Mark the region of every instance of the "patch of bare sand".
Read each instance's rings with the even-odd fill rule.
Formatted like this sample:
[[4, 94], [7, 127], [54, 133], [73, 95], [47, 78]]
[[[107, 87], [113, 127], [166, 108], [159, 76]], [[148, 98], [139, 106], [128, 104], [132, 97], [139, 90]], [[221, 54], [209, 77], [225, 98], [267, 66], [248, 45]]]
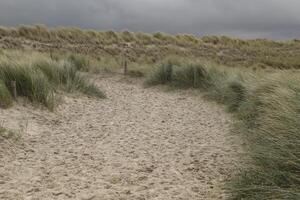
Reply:
[[130, 84], [120, 76], [102, 77], [95, 81], [109, 95], [107, 100], [98, 100], [77, 95], [69, 95], [64, 98], [64, 102], [54, 114], [45, 110], [35, 109], [30, 106], [23, 106], [19, 104], [10, 109], [0, 111], [0, 120], [4, 121], [4, 125], [11, 128], [22, 126], [25, 131], [22, 144], [13, 147], [0, 142], [0, 195], [0, 199], [40, 199], [44, 200], [63, 199], [91, 199], [96, 200], [117, 199], [140, 200], [144, 199], [173, 200], [225, 199], [227, 195], [224, 184], [232, 176], [238, 157], [239, 146], [237, 140], [229, 132], [231, 124], [230, 118], [219, 106], [206, 102], [199, 96], [185, 91], [165, 92], [158, 88], [144, 89], [140, 83]]

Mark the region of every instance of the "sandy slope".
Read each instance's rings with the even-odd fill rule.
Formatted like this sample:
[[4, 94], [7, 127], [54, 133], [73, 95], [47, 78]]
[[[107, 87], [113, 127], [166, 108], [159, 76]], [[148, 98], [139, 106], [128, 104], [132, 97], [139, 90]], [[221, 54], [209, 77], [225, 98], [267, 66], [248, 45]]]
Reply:
[[3, 142], [0, 145], [0, 199], [52, 199], [126, 199], [131, 200], [154, 199], [158, 200], [195, 199], [223, 199], [227, 196], [224, 187], [224, 182], [231, 177], [237, 158], [238, 147], [236, 139], [229, 135], [230, 119], [219, 106], [206, 102], [191, 91], [171, 92], [165, 92], [158, 88], [144, 89], [138, 80], [131, 83], [120, 76], [110, 76], [103, 78], [98, 78], [97, 84], [105, 90], [108, 96], [107, 100], [98, 100], [77, 95], [68, 95], [56, 113], [50, 113], [46, 110], [34, 109], [30, 106], [15, 105], [12, 109], [0, 111], [0, 119], [6, 127], [16, 128], [21, 126], [25, 131], [22, 144], [16, 147]]

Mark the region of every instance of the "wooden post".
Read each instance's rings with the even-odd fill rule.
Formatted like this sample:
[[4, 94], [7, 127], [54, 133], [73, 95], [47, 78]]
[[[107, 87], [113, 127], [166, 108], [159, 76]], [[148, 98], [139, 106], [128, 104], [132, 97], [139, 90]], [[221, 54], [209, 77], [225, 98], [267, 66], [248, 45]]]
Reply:
[[193, 67], [193, 87], [196, 88], [197, 84], [197, 72], [196, 67]]
[[17, 99], [17, 94], [16, 81], [11, 81], [11, 84], [12, 94], [15, 99]]
[[123, 62], [124, 66], [124, 75], [127, 75], [127, 70], [128, 72], [127, 66], [128, 68], [127, 63], [127, 61], [125, 55], [124, 56], [124, 64]]
[[50, 53], [50, 58], [53, 59], [53, 52], [51, 48]]

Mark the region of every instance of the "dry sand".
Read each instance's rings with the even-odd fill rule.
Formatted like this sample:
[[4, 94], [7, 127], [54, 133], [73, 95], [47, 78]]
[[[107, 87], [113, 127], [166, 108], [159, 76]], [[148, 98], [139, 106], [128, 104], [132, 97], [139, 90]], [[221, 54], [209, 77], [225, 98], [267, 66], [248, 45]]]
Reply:
[[229, 133], [231, 122], [230, 118], [220, 106], [204, 101], [201, 96], [192, 91], [164, 91], [160, 88], [143, 88], [141, 81], [133, 81], [127, 80], [120, 76], [110, 76], [96, 79], [96, 83], [107, 93], [108, 99], [99, 100], [82, 96], [78, 94], [65, 96], [62, 103], [55, 113], [19, 103], [7, 110], [0, 110], [0, 120], [4, 122], [4, 126], [16, 129], [22, 127], [23, 131], [22, 141], [17, 145], [4, 141], [0, 142], [0, 200], [8, 199], [15, 200], [21, 199], [42, 200], [46, 199], [117, 200], [139, 200], [148, 199], [163, 200], [226, 199], [227, 193], [224, 187], [227, 180], [232, 177], [238, 158], [239, 146], [236, 138]]

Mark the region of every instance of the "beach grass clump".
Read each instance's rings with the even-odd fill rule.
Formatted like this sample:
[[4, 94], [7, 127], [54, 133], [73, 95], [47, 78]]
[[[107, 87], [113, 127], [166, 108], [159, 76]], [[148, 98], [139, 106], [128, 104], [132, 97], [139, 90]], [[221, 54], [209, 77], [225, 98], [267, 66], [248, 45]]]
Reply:
[[167, 63], [162, 63], [160, 66], [156, 67], [156, 68], [153, 73], [150, 74], [146, 81], [147, 86], [148, 85], [152, 85], [167, 84], [172, 82], [173, 70], [173, 64], [169, 62], [165, 62]]
[[221, 73], [220, 75], [218, 71], [213, 70], [212, 68], [208, 68], [204, 65], [200, 64], [188, 64], [181, 67], [177, 67], [177, 70], [174, 70], [173, 83], [171, 84], [177, 87], [198, 88], [204, 90], [206, 90], [214, 85], [217, 80], [217, 79], [221, 78]]
[[157, 38], [156, 40], [152, 35], [147, 33], [146, 33], [139, 32], [135, 33], [135, 36], [137, 40], [140, 44], [145, 45], [153, 44], [157, 42]]
[[[246, 101], [248, 97], [249, 87], [248, 89], [246, 85], [247, 83], [237, 75], [229, 74], [227, 73], [229, 72], [221, 72], [217, 73], [214, 73], [215, 77], [214, 81], [210, 82], [210, 86], [211, 86], [205, 95], [206, 98], [217, 102], [226, 105], [227, 111], [232, 112], [237, 112], [242, 102]], [[216, 71], [216, 69], [213, 70]]]
[[280, 76], [261, 81], [255, 88], [250, 96], [241, 105], [238, 112], [238, 116], [240, 120], [239, 128], [237, 129], [246, 140], [248, 145], [247, 151], [254, 162], [253, 165], [246, 167], [242, 172], [241, 176], [234, 180], [234, 199], [300, 199], [300, 102], [300, 74], [295, 74], [283, 72]]
[[214, 86], [217, 84], [222, 83], [220, 82], [226, 75], [224, 72], [216, 70], [212, 67], [207, 67], [206, 65], [197, 63], [189, 63], [185, 64], [180, 60], [167, 60], [158, 66], [148, 77], [145, 84], [151, 85], [164, 84], [169, 84], [169, 85], [181, 88], [199, 88], [205, 90]]
[[137, 40], [134, 33], [131, 32], [127, 30], [124, 30], [126, 31], [122, 31], [120, 34], [120, 37], [126, 42], [135, 42]]
[[[29, 54], [23, 55], [19, 52], [15, 52], [1, 56], [0, 63], [0, 107], [7, 108], [12, 104], [13, 96], [16, 94], [27, 98], [34, 103], [39, 103], [47, 107], [48, 109], [53, 110], [57, 101], [56, 95], [59, 89], [69, 92], [76, 92], [76, 91], [99, 98], [104, 98], [105, 94], [94, 84], [89, 81], [87, 76], [84, 75], [82, 71], [86, 71], [86, 60], [82, 61], [80, 57], [75, 56], [70, 61], [70, 57], [61, 58], [53, 60], [45, 55], [39, 54]], [[14, 56], [19, 56], [20, 58], [18, 61], [14, 61]]]
[[3, 139], [7, 140], [11, 140], [18, 141], [21, 137], [21, 135], [19, 131], [15, 130], [8, 129], [4, 127], [1, 124], [0, 127], [0, 142]]
[[40, 60], [33, 63], [33, 67], [37, 68], [43, 72], [54, 86], [54, 88], [61, 88], [68, 92], [72, 92], [79, 91], [90, 96], [93, 96], [101, 98], [105, 97], [104, 93], [93, 84], [88, 81], [80, 72], [77, 65], [72, 62], [68, 60], [53, 61], [48, 59], [44, 60]]
[[68, 58], [71, 63], [75, 66], [77, 70], [84, 71], [86, 72], [90, 70], [90, 64], [89, 60], [86, 56], [75, 54], [71, 54]]
[[3, 108], [7, 108], [11, 106], [13, 101], [11, 94], [5, 84], [1, 79], [0, 82], [0, 107]]
[[20, 65], [19, 63], [15, 63], [11, 62], [12, 63], [0, 63], [0, 79], [4, 82], [6, 86], [10, 91], [12, 95], [14, 88], [11, 87], [11, 83], [14, 82], [16, 83], [16, 90], [18, 95], [26, 97], [33, 102], [39, 102], [47, 107], [52, 110], [54, 107], [54, 91], [50, 83], [45, 75], [40, 71], [33, 68], [29, 65]]

